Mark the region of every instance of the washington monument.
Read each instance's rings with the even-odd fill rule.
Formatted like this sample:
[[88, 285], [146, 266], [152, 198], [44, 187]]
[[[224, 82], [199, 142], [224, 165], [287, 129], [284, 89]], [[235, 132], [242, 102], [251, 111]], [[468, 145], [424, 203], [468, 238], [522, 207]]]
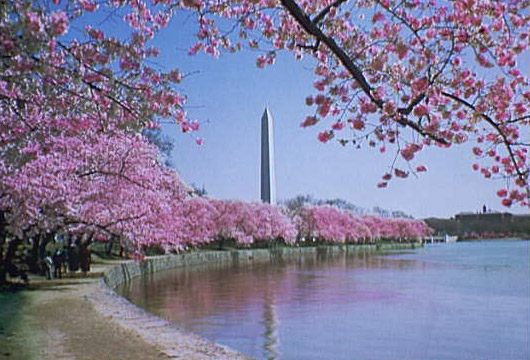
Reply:
[[271, 204], [276, 204], [276, 194], [274, 152], [274, 141], [273, 118], [268, 108], [266, 107], [261, 120], [261, 201]]

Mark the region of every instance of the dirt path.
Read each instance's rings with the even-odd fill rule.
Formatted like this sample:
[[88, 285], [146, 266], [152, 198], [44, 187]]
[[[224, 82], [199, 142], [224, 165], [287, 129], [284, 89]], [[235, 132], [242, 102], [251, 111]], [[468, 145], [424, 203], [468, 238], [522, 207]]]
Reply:
[[[245, 356], [191, 334], [184, 333], [172, 324], [147, 313], [117, 295], [102, 283], [101, 277], [73, 278], [57, 280], [47, 280], [40, 278], [30, 278], [30, 289], [14, 294], [0, 294], [0, 360], [116, 360], [139, 359], [143, 360], [186, 359], [216, 360], [249, 359]], [[100, 274], [110, 265], [101, 265], [93, 269], [92, 276]]]
[[33, 278], [31, 289], [18, 294], [2, 295], [15, 297], [3, 310], [3, 320], [5, 329], [0, 339], [0, 359], [40, 360], [65, 359], [93, 360], [114, 359], [170, 359], [157, 348], [145, 342], [137, 335], [124, 329], [95, 311], [93, 304], [86, 295], [90, 293], [98, 279], [90, 278], [86, 279], [67, 279], [59, 281], [44, 281]]

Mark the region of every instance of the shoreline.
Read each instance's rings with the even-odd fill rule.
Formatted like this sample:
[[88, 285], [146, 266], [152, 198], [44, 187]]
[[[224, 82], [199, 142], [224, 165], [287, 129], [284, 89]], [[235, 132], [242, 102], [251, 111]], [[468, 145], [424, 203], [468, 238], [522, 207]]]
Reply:
[[374, 245], [345, 245], [317, 247], [216, 251], [211, 251], [150, 257], [139, 263], [132, 261], [102, 261], [94, 264], [89, 278], [71, 277], [53, 280], [47, 280], [32, 275], [29, 288], [15, 294], [0, 294], [0, 301], [12, 296], [13, 302], [0, 311], [0, 320], [7, 316], [7, 322], [0, 321], [0, 360], [30, 360], [81, 359], [85, 360], [124, 359], [249, 360], [254, 358], [205, 339], [198, 335], [181, 330], [178, 326], [145, 311], [115, 292], [114, 288], [123, 282], [137, 277], [180, 266], [191, 267], [211, 262], [242, 262], [269, 261], [299, 256], [302, 252], [317, 256], [338, 254], [346, 252], [362, 252], [377, 253], [388, 250], [411, 249], [421, 246], [417, 243], [395, 243]]

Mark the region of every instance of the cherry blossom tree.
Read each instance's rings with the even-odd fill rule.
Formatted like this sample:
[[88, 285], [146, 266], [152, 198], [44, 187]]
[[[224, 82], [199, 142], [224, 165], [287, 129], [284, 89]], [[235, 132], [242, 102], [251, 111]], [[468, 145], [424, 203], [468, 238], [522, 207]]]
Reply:
[[[87, 16], [98, 11], [99, 4], [92, 1], [35, 1], [13, 0], [0, 3], [0, 198], [2, 215], [7, 221], [2, 224], [0, 246], [7, 241], [7, 229], [12, 236], [25, 237], [41, 232], [50, 233], [59, 229], [100, 231], [116, 235], [135, 247], [150, 241], [166, 243], [174, 236], [169, 232], [176, 226], [171, 220], [173, 211], [167, 199], [182, 200], [186, 188], [177, 175], [161, 165], [156, 151], [138, 135], [142, 129], [157, 129], [161, 120], [169, 120], [179, 125], [185, 134], [199, 129], [199, 123], [187, 119], [185, 108], [186, 98], [175, 87], [185, 76], [177, 69], [162, 71], [147, 65], [160, 52], [146, 43], [159, 29], [167, 25], [169, 13], [156, 11], [147, 25], [150, 10], [137, 3], [130, 4], [125, 20], [131, 24], [130, 32], [119, 38], [107, 35], [103, 29], [85, 25]], [[110, 1], [106, 6], [114, 11], [128, 4]], [[69, 30], [81, 24], [84, 29], [76, 35]], [[143, 20], [141, 26], [134, 14], [140, 12]]]
[[185, 224], [178, 232], [178, 238], [181, 243], [187, 245], [200, 245], [215, 241], [234, 240], [241, 245], [249, 245], [259, 241], [267, 242], [281, 240], [287, 243], [294, 243], [297, 233], [296, 228], [289, 217], [285, 213], [283, 208], [260, 203], [251, 203], [240, 201], [229, 201], [203, 197], [190, 199], [181, 203], [175, 216], [181, 219], [177, 222]]
[[293, 243], [296, 237], [296, 229], [291, 220], [285, 213], [283, 208], [260, 203], [248, 203], [241, 201], [222, 201], [218, 200], [214, 203], [217, 209], [217, 219], [216, 217], [218, 237], [226, 239], [235, 239], [238, 243], [250, 245], [256, 241], [268, 241], [281, 239], [287, 243]]
[[286, 210], [282, 207], [259, 203], [252, 203], [255, 218], [253, 235], [255, 239], [264, 241], [281, 239], [288, 244], [292, 244], [296, 241], [297, 232], [296, 228], [291, 219], [286, 214]]
[[433, 231], [422, 221], [394, 218], [396, 219], [384, 219], [381, 229], [382, 236], [385, 238], [395, 239], [399, 241], [407, 241], [416, 239], [420, 239], [426, 236], [431, 235]]
[[178, 245], [183, 246], [195, 246], [207, 244], [215, 241], [219, 230], [216, 220], [218, 217], [218, 208], [215, 206], [217, 201], [204, 197], [194, 197], [176, 205], [173, 216], [177, 223], [182, 225], [175, 229], [174, 235]]
[[331, 206], [304, 206], [295, 220], [298, 227], [299, 237], [308, 240], [316, 239], [332, 243], [348, 243], [371, 242], [377, 241], [382, 239], [393, 240], [408, 240], [410, 241], [419, 240], [426, 236], [430, 235], [432, 231], [424, 222], [419, 220], [392, 218], [382, 218], [375, 216], [367, 216], [359, 217], [351, 212]]
[[88, 132], [82, 137], [54, 137], [52, 144], [46, 144], [47, 153], [39, 153], [37, 158], [3, 179], [4, 192], [10, 195], [3, 198], [2, 207], [9, 210], [6, 214], [9, 232], [20, 237], [58, 230], [101, 232], [120, 237], [135, 247], [150, 243], [166, 243], [173, 237], [172, 230], [175, 226], [172, 217], [174, 202], [185, 200], [189, 188], [180, 179], [177, 173], [160, 165], [157, 149], [140, 136], [114, 133], [110, 136]]
[[[2, 54], [0, 65], [0, 98], [2, 105], [0, 134], [2, 143], [22, 142], [28, 138], [34, 139], [38, 136], [60, 133], [74, 134], [88, 128], [106, 132], [112, 125], [134, 130], [156, 127], [159, 119], [170, 119], [180, 125], [183, 132], [190, 132], [198, 129], [199, 123], [187, 121], [184, 106], [187, 99], [175, 89], [175, 84], [179, 84], [185, 75], [177, 69], [162, 72], [147, 65], [149, 61], [159, 55], [159, 50], [147, 44], [158, 30], [167, 25], [170, 16], [164, 11], [153, 13], [143, 3], [131, 2], [125, 19], [131, 26], [131, 32], [122, 34], [122, 38], [110, 37], [101, 29], [87, 25], [79, 37], [73, 37], [68, 34], [71, 25], [87, 17], [87, 14], [97, 11], [99, 4], [89, 0], [44, 2], [34, 1], [14, 0], [4, 2], [0, 8], [0, 47]], [[126, 2], [111, 2], [107, 4], [108, 9], [116, 11]]]

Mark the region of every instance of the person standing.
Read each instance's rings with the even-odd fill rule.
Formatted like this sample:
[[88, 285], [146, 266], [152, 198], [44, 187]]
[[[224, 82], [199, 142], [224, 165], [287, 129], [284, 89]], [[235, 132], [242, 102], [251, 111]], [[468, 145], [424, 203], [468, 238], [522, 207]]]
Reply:
[[89, 238], [84, 236], [79, 245], [79, 254], [80, 266], [82, 273], [83, 271], [84, 277], [90, 271], [91, 259], [91, 252], [89, 248], [90, 242]]

